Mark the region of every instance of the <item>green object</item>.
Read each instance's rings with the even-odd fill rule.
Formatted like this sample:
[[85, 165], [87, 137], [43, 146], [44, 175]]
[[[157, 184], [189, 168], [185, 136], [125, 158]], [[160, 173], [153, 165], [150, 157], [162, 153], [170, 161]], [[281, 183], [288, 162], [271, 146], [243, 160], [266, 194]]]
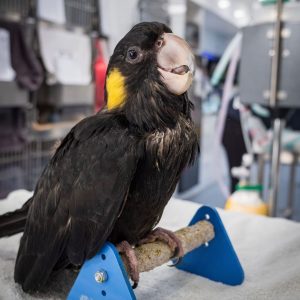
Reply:
[[253, 104], [251, 107], [254, 112], [255, 113], [260, 116], [263, 117], [267, 118], [270, 117], [270, 113], [267, 109], [262, 106], [258, 104]]
[[[277, 0], [259, 0], [260, 3], [264, 5], [269, 5], [277, 3]], [[289, 0], [285, 0], [282, 2], [289, 2]]]
[[241, 190], [256, 191], [262, 191], [263, 187], [262, 185], [237, 185], [236, 188], [236, 190]]
[[242, 36], [241, 33], [237, 33], [231, 41], [227, 47], [224, 53], [214, 71], [212, 75], [211, 82], [212, 86], [217, 86], [220, 82], [224, 75], [227, 69], [226, 69], [229, 64], [230, 60], [231, 59], [233, 54], [236, 47], [239, 47]]

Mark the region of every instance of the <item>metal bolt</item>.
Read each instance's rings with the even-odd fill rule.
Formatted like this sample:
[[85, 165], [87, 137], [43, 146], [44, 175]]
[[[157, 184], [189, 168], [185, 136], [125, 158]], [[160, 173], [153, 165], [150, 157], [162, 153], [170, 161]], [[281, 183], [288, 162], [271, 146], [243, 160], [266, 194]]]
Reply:
[[290, 56], [290, 50], [288, 49], [284, 49], [282, 53], [283, 58], [284, 57], [286, 57]]
[[101, 283], [105, 282], [106, 280], [107, 282], [108, 277], [107, 272], [104, 270], [100, 270], [96, 272], [94, 276], [94, 277], [96, 281], [96, 282]]
[[283, 38], [289, 38], [290, 37], [292, 33], [290, 29], [288, 28], [283, 28], [281, 32], [282, 39]]
[[211, 219], [210, 218], [209, 214], [205, 214], [205, 219], [207, 220]]
[[275, 54], [275, 50], [274, 49], [270, 49], [269, 52], [269, 56], [273, 57]]
[[288, 95], [286, 91], [282, 90], [278, 91], [278, 92], [277, 96], [279, 100], [286, 100], [288, 97]]
[[[283, 28], [281, 31], [281, 37], [284, 38], [288, 38], [290, 37], [292, 33], [290, 29], [288, 28]], [[269, 39], [274, 39], [274, 37], [275, 33], [273, 29], [271, 29], [266, 32], [266, 37]]]

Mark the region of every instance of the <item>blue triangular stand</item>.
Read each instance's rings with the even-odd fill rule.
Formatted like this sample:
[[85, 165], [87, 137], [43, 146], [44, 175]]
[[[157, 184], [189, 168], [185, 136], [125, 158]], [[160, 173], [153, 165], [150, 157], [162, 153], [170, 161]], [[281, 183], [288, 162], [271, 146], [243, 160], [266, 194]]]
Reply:
[[[216, 210], [206, 206], [202, 206], [197, 212], [190, 223], [191, 225], [201, 220], [208, 220], [213, 224], [215, 233], [215, 238], [207, 244], [200, 247], [185, 255], [178, 267], [179, 269], [199, 275], [210, 279], [216, 281], [231, 285], [237, 285], [242, 283], [244, 278], [244, 273], [236, 254], [234, 250], [221, 220]], [[76, 280], [66, 300], [121, 300], [136, 300], [121, 259], [117, 250], [111, 243], [105, 243], [101, 250], [91, 259], [86, 261], [82, 267]]]
[[[91, 259], [86, 261], [82, 267], [76, 280], [66, 300], [96, 300], [100, 299], [111, 300], [135, 300], [136, 298], [129, 281], [121, 259], [117, 250], [111, 243], [105, 243], [101, 250]], [[99, 280], [102, 274], [103, 282]]]
[[181, 262], [177, 267], [182, 270], [193, 273], [212, 280], [215, 281], [230, 285], [238, 285], [242, 283], [244, 279], [244, 273], [241, 265], [229, 238], [219, 215], [215, 209], [207, 206], [203, 206], [196, 212], [189, 225], [192, 225], [201, 220], [207, 220], [213, 224], [215, 233], [214, 239], [205, 245], [201, 246], [184, 256]]

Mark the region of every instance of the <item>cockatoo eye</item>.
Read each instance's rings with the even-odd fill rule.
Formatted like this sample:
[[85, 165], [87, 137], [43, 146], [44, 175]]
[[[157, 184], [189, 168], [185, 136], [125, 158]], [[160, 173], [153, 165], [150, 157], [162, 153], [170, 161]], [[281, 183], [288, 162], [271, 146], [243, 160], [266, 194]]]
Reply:
[[142, 53], [141, 49], [138, 47], [135, 46], [131, 47], [127, 50], [126, 61], [132, 64], [133, 64], [137, 63], [141, 61], [143, 56]]

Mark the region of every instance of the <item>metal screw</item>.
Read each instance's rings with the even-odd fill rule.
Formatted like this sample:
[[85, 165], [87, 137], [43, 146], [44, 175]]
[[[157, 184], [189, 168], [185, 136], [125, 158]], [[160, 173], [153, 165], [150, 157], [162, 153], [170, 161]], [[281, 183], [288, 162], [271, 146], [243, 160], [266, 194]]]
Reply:
[[288, 96], [287, 92], [283, 90], [282, 90], [278, 91], [278, 92], [277, 96], [279, 100], [286, 100]]
[[210, 218], [209, 214], [205, 214], [205, 219], [207, 220], [211, 219]]
[[283, 28], [281, 32], [282, 39], [283, 38], [289, 38], [290, 37], [292, 33], [290, 29], [288, 28]]
[[275, 54], [275, 50], [274, 49], [270, 49], [269, 52], [269, 56], [273, 57]]
[[94, 276], [94, 277], [96, 281], [96, 282], [101, 283], [105, 282], [106, 280], [107, 282], [108, 277], [107, 272], [104, 270], [100, 270], [96, 272]]
[[290, 56], [290, 50], [288, 49], [284, 49], [282, 53], [283, 57], [286, 57]]
[[[281, 31], [281, 37], [284, 38], [288, 38], [290, 37], [292, 33], [290, 29], [288, 28], [283, 28]], [[271, 29], [267, 31], [266, 36], [269, 39], [274, 39], [274, 37], [275, 33], [273, 29]]]

